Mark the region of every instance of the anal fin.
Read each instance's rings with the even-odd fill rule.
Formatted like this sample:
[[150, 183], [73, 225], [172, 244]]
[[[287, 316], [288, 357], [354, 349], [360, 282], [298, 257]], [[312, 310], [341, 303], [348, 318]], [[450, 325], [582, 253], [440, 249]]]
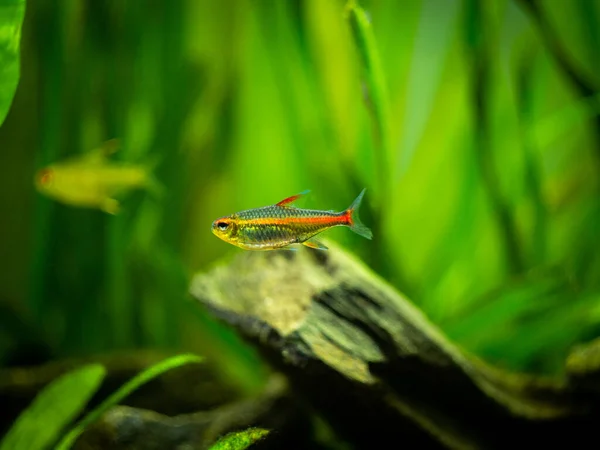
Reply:
[[323, 250], [327, 250], [329, 248], [323, 244], [319, 241], [315, 239], [311, 239], [304, 241], [302, 244], [307, 247], [315, 249]]

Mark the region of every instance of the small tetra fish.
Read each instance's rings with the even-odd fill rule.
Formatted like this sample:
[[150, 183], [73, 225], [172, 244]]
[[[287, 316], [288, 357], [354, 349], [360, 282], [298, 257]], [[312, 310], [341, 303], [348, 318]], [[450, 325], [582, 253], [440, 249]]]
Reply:
[[219, 218], [212, 223], [212, 232], [218, 237], [226, 242], [247, 250], [270, 250], [284, 248], [290, 249], [290, 245], [299, 244], [312, 248], [325, 250], [328, 248], [313, 237], [330, 228], [337, 226], [347, 226], [356, 233], [368, 239], [372, 239], [372, 231], [359, 220], [358, 210], [364, 194], [364, 188], [347, 210], [340, 212], [303, 209], [293, 207], [292, 203], [310, 191], [303, 192], [285, 199], [274, 205], [244, 211]]
[[119, 209], [119, 203], [113, 196], [131, 189], [146, 188], [160, 192], [160, 188], [150, 174], [150, 168], [140, 165], [110, 162], [107, 157], [118, 149], [118, 141], [114, 139], [105, 143], [99, 148], [80, 156], [76, 156], [61, 162], [55, 163], [40, 170], [35, 174], [34, 182], [37, 189], [40, 193], [66, 204], [79, 207], [96, 208], [110, 214], [116, 214]]

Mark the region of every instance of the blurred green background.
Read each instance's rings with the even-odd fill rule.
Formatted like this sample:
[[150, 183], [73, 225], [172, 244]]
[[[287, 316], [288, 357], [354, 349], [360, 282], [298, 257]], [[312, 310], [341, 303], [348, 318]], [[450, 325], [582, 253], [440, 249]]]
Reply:
[[[600, 106], [596, 97], [600, 59], [600, 3], [589, 0], [531, 2], [458, 0], [360, 1], [371, 19], [382, 68], [390, 118], [384, 131], [388, 143], [380, 145], [369, 108], [372, 103], [341, 0], [185, 0], [151, 1], [36, 0], [27, 3], [22, 39], [21, 79], [10, 113], [0, 129], [0, 210], [0, 365], [33, 364], [60, 357], [91, 355], [118, 349], [155, 348], [195, 351], [218, 363], [225, 374], [250, 391], [260, 386], [264, 370], [255, 355], [228, 329], [211, 320], [186, 293], [191, 275], [241, 251], [210, 234], [210, 223], [218, 216], [275, 202], [308, 188], [312, 191], [301, 206], [341, 210], [348, 206], [364, 186], [368, 189], [360, 217], [376, 234], [371, 242], [340, 228], [326, 235], [351, 249], [379, 274], [404, 293], [462, 347], [501, 367], [537, 373], [560, 373], [569, 346], [600, 335]], [[140, 190], [124, 196], [119, 216], [63, 205], [40, 195], [33, 186], [34, 171], [50, 163], [85, 152], [116, 136], [124, 144], [112, 159], [143, 164], [159, 157], [155, 173], [166, 192], [160, 199]]]

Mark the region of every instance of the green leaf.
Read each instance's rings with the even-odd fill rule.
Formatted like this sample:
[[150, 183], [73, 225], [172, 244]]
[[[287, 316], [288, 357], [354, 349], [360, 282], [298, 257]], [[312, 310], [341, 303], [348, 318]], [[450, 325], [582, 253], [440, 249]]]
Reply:
[[113, 406], [118, 404], [131, 393], [142, 385], [168, 371], [186, 364], [202, 362], [203, 358], [190, 354], [186, 354], [169, 358], [147, 369], [134, 377], [78, 422], [72, 430], [64, 437], [56, 448], [58, 450], [69, 449], [86, 427], [95, 422], [109, 409]]
[[250, 428], [243, 431], [235, 432], [230, 433], [223, 437], [212, 446], [211, 445], [210, 450], [242, 450], [247, 448], [267, 435], [270, 431], [265, 429], [257, 428]]
[[346, 16], [349, 23], [354, 41], [361, 63], [367, 94], [367, 100], [376, 133], [375, 159], [378, 179], [380, 183], [379, 190], [379, 195], [383, 195], [389, 191], [386, 183], [389, 181], [389, 161], [391, 157], [391, 139], [390, 110], [388, 94], [384, 73], [376, 43], [375, 36], [368, 16], [364, 9], [360, 7], [356, 0], [349, 0], [346, 5]]
[[66, 374], [53, 381], [40, 392], [32, 403], [18, 418], [1, 443], [0, 450], [18, 449], [37, 450], [45, 449], [55, 442], [64, 426], [65, 426], [76, 417], [99, 387], [105, 375], [105, 370], [101, 365], [92, 364]]
[[590, 97], [578, 98], [557, 110], [542, 117], [532, 124], [531, 134], [532, 134], [533, 143], [541, 149], [546, 149], [558, 142], [562, 138], [568, 141], [577, 128], [587, 121], [597, 116], [600, 112], [600, 93]]
[[25, 10], [25, 2], [18, 0], [0, 0], [0, 126], [3, 122], [8, 112], [14, 96], [18, 82], [20, 69], [19, 64], [20, 41], [22, 24]]

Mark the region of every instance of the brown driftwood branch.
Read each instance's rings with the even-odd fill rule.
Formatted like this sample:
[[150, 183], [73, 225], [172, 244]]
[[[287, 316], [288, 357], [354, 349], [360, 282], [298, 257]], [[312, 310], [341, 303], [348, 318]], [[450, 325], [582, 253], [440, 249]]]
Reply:
[[[0, 433], [8, 429], [15, 417], [32, 402], [36, 394], [52, 380], [69, 371], [88, 363], [99, 363], [106, 367], [108, 374], [100, 389], [90, 402], [90, 407], [94, 407], [126, 382], [145, 369], [171, 355], [162, 352], [148, 351], [137, 351], [118, 354], [96, 355], [94, 357], [55, 361], [42, 366], [0, 369]], [[213, 408], [236, 399], [240, 393], [232, 386], [228, 385], [221, 380], [218, 373], [208, 364], [191, 364], [166, 373], [160, 377], [145, 384], [128, 396], [125, 404], [134, 407], [152, 409], [160, 413], [170, 415], [193, 412]], [[192, 384], [194, 389], [189, 389]]]
[[308, 251], [242, 252], [228, 264], [214, 268], [210, 273], [196, 275], [191, 288], [192, 295], [219, 317], [234, 326], [245, 336], [256, 344], [273, 364], [289, 376], [294, 392], [317, 408], [338, 433], [361, 448], [373, 448], [373, 442], [396, 442], [398, 448], [502, 449], [552, 446], [559, 439], [574, 444], [596, 438], [595, 425], [599, 420], [598, 381], [594, 382], [597, 366], [587, 364], [586, 350], [577, 350], [568, 366], [572, 376], [565, 380], [550, 380], [503, 372], [487, 365], [453, 345], [410, 302], [351, 255], [329, 243], [330, 251]]
[[[256, 397], [231, 403], [212, 410], [179, 415], [171, 417], [148, 410], [126, 406], [118, 406], [111, 409], [95, 424], [85, 431], [76, 444], [75, 450], [98, 450], [102, 449], [125, 450], [130, 449], [145, 450], [183, 449], [198, 450], [206, 450], [221, 437], [232, 431], [244, 430], [250, 427], [259, 427], [273, 430], [266, 438], [252, 448], [258, 449], [303, 449], [307, 444], [309, 423], [290, 397], [285, 380], [280, 376], [273, 376], [261, 394]], [[188, 388], [192, 390], [193, 384], [188, 384]]]

